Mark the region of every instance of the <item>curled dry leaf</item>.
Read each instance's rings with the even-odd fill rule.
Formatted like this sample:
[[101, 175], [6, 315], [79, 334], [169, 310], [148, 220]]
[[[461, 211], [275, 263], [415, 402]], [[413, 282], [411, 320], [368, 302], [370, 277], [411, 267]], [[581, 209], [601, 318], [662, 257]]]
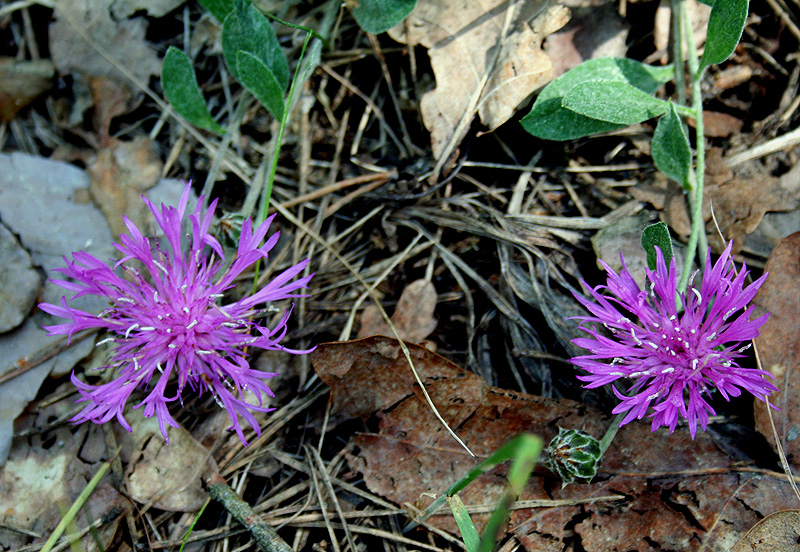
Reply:
[[[769, 318], [762, 328], [760, 337], [756, 341], [762, 368], [769, 371], [775, 378], [774, 383], [781, 390], [770, 397], [770, 401], [782, 410], [772, 412], [777, 432], [790, 464], [795, 469], [800, 468], [800, 399], [796, 391], [800, 385], [800, 296], [797, 289], [800, 278], [800, 231], [784, 239], [776, 248], [764, 268], [770, 275], [755, 297], [754, 301], [761, 313], [770, 312]], [[764, 402], [755, 401], [756, 426], [775, 449], [775, 439]]]
[[[437, 322], [433, 314], [439, 298], [435, 288], [431, 282], [421, 279], [408, 284], [402, 293], [391, 319], [401, 338], [405, 341], [417, 343], [422, 341], [430, 335], [436, 327]], [[358, 335], [359, 338], [375, 335], [393, 336], [394, 334], [375, 305], [370, 304], [365, 307], [361, 317], [361, 324]]]
[[190, 433], [182, 428], [169, 428], [170, 443], [168, 445], [161, 436], [157, 421], [154, 417], [147, 419], [137, 416], [130, 417], [135, 442], [139, 445], [146, 443], [140, 457], [133, 465], [133, 470], [128, 479], [127, 486], [131, 498], [140, 503], [146, 503], [155, 498], [154, 506], [162, 510], [184, 512], [195, 512], [201, 508], [208, 497], [202, 486], [202, 481], [211, 474], [218, 472], [218, 468], [208, 450], [193, 438]]
[[[118, 67], [122, 67], [145, 82], [151, 77], [160, 74], [161, 63], [155, 50], [144, 41], [148, 22], [142, 17], [117, 21], [111, 18], [110, 9], [115, 0], [91, 0], [83, 2], [74, 2], [70, 0], [55, 0], [54, 5], [55, 22], [49, 28], [50, 48], [55, 66], [63, 74], [76, 72], [87, 77], [110, 76], [117, 78], [124, 78]], [[104, 57], [111, 56], [113, 62]], [[99, 52], [97, 47], [102, 48], [103, 52]]]
[[140, 228], [147, 228], [151, 219], [148, 209], [141, 199], [143, 193], [154, 186], [160, 180], [162, 164], [156, 153], [154, 143], [145, 136], [140, 136], [131, 141], [113, 141], [110, 146], [100, 151], [94, 163], [89, 167], [90, 185], [89, 189], [93, 200], [103, 213], [116, 239], [122, 232], [127, 232], [122, 216], [126, 215]]
[[17, 112], [27, 106], [38, 96], [51, 88], [55, 70], [53, 64], [48, 60], [39, 60], [27, 61], [6, 57], [0, 57], [0, 121], [7, 122], [14, 118]]
[[[581, 429], [599, 438], [611, 420], [600, 411], [574, 401], [550, 399], [489, 387], [476, 375], [417, 345], [408, 346], [418, 372], [439, 412], [478, 457], [470, 458], [435, 418], [418, 390], [406, 360], [393, 339], [375, 337], [355, 341], [320, 345], [312, 355], [313, 366], [320, 378], [331, 387], [333, 419], [378, 416], [379, 432], [357, 434], [353, 440], [357, 448], [347, 458], [352, 467], [362, 473], [368, 489], [398, 504], [412, 503], [424, 507], [429, 503], [422, 493], [440, 493], [513, 436], [523, 431], [540, 435], [547, 443], [561, 427]], [[759, 519], [759, 513], [785, 507], [795, 500], [783, 477], [756, 479], [733, 470], [733, 461], [722, 452], [708, 433], [699, 433], [693, 442], [686, 428], [651, 433], [647, 423], [631, 423], [621, 429], [608, 451], [595, 484], [574, 484], [562, 489], [561, 482], [543, 468], [537, 468], [521, 498], [542, 500], [563, 499], [564, 503], [514, 511], [509, 528], [528, 551], [561, 552], [569, 532], [579, 534], [586, 550], [650, 550], [656, 548], [697, 551], [707, 542], [706, 551], [724, 552]], [[459, 494], [467, 506], [485, 506], [490, 513], [506, 488], [503, 465], [475, 481]], [[445, 512], [430, 519], [435, 526], [456, 532], [454, 519]], [[476, 514], [473, 518], [480, 531], [489, 514]], [[711, 531], [718, 524], [725, 527], [725, 538]], [[599, 496], [613, 498], [591, 503]]]
[[413, 46], [420, 44], [428, 48], [437, 87], [423, 96], [421, 103], [423, 122], [431, 133], [433, 153], [437, 159], [459, 144], [477, 111], [480, 115], [482, 122], [493, 131], [510, 117], [519, 103], [553, 78], [551, 61], [541, 46], [545, 37], [562, 27], [569, 20], [568, 9], [542, 0], [512, 4], [499, 0], [419, 0], [414, 11], [403, 23], [389, 31], [390, 36], [400, 42]]

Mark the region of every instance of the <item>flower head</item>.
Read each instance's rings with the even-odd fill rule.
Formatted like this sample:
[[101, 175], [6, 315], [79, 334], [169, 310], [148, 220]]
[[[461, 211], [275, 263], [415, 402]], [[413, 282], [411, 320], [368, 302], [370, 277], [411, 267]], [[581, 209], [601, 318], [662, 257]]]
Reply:
[[[191, 186], [187, 184], [176, 208], [162, 205], [160, 210], [143, 197], [166, 239], [147, 239], [129, 219], [124, 219], [128, 231], [115, 246], [123, 257], [112, 267], [84, 252], [75, 252], [59, 271], [71, 280], [54, 281], [60, 286], [75, 293], [73, 299], [87, 295], [103, 296], [111, 305], [99, 316], [70, 307], [64, 297], [59, 305], [40, 303], [42, 311], [71, 320], [64, 324], [45, 326], [51, 335], [72, 335], [78, 331], [94, 328], [107, 330], [110, 336], [103, 341], [113, 343], [113, 358], [109, 365], [117, 370], [115, 379], [96, 387], [71, 377], [87, 406], [71, 421], [103, 423], [115, 418], [130, 432], [131, 428], [122, 411], [135, 389], [147, 389], [147, 396], [133, 408], [143, 407], [144, 417], [156, 415], [162, 433], [167, 440], [166, 425], [178, 427], [167, 406], [181, 397], [186, 385], [200, 393], [208, 391], [228, 413], [237, 436], [247, 444], [238, 418], [243, 418], [260, 435], [260, 427], [251, 410], [267, 412], [273, 409], [264, 406], [263, 395], [274, 396], [263, 380], [278, 375], [250, 369], [245, 350], [255, 348], [301, 353], [278, 344], [287, 331], [288, 310], [272, 330], [253, 318], [259, 304], [300, 296], [293, 292], [306, 286], [313, 275], [295, 278], [305, 269], [308, 259], [286, 270], [254, 294], [234, 302], [219, 304], [238, 276], [257, 261], [265, 258], [278, 241], [279, 233], [274, 233], [262, 244], [273, 216], [254, 229], [249, 220], [244, 222], [235, 258], [226, 264], [222, 247], [209, 231], [217, 200], [203, 210], [201, 200], [188, 220], [192, 230], [186, 239], [181, 238]], [[166, 396], [167, 386], [174, 374], [177, 386], [174, 396]]]
[[676, 305], [677, 274], [673, 259], [668, 271], [662, 253], [658, 250], [656, 271], [646, 270], [650, 292], [640, 290], [624, 263], [619, 275], [603, 262], [608, 275], [607, 285], [588, 290], [596, 303], [575, 295], [593, 316], [580, 317], [580, 328], [591, 336], [572, 340], [575, 344], [589, 350], [591, 354], [575, 357], [570, 361], [590, 374], [577, 377], [593, 389], [624, 378], [634, 383], [624, 394], [614, 386], [613, 391], [620, 401], [612, 413], [628, 412], [620, 425], [643, 418], [650, 408], [651, 432], [664, 425], [674, 432], [679, 415], [687, 420], [692, 438], [696, 433], [698, 423], [704, 429], [713, 410], [706, 400], [712, 390], [716, 388], [726, 400], [740, 395], [742, 388], [762, 401], [777, 388], [765, 379], [769, 372], [739, 366], [738, 362], [749, 345], [741, 345], [756, 337], [768, 314], [751, 321], [749, 317], [754, 307], [748, 305], [766, 278], [766, 274], [745, 288], [744, 282], [748, 272], [744, 266], [736, 275], [730, 255], [731, 244], [712, 267], [709, 251], [707, 265], [699, 289], [690, 286], [689, 293], [679, 295], [680, 312]]

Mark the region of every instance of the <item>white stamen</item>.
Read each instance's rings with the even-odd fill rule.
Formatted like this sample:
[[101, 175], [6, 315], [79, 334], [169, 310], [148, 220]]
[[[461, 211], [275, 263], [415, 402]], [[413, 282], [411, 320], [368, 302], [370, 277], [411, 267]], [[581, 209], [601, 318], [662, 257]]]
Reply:
[[738, 350], [740, 353], [748, 350], [752, 345], [752, 343], [747, 343], [747, 344], [739, 349]]
[[222, 325], [220, 326], [231, 328], [239, 328], [241, 324], [229, 322], [224, 322], [220, 324]]
[[140, 331], [151, 331], [155, 330], [155, 327], [149, 326], [145, 326], [147, 327], [139, 327]]
[[723, 315], [723, 319], [727, 319], [728, 318], [735, 313], [738, 309], [731, 309]]
[[652, 395], [648, 396], [647, 400], [650, 401], [656, 398], [660, 395], [660, 392], [656, 392]]
[[213, 351], [203, 350], [197, 350], [196, 353], [198, 355], [208, 355], [213, 354]]
[[654, 350], [658, 350], [658, 345], [654, 343], [650, 342], [648, 342], [647, 345], [648, 345], [654, 349]]
[[135, 323], [127, 329], [125, 334], [125, 338], [128, 338], [130, 333], [135, 329], [139, 327], [139, 323]]
[[180, 290], [183, 294], [188, 286], [187, 285], [187, 284], [185, 284], [181, 286]]
[[135, 301], [132, 299], [125, 297], [121, 297], [116, 299], [118, 300], [116, 301], [129, 303], [131, 304], [135, 304]]
[[154, 264], [162, 271], [166, 274], [168, 275], [169, 274], [166, 268], [161, 264], [157, 261], [153, 260]]
[[198, 322], [197, 320], [193, 320], [193, 322], [188, 325], [186, 329], [191, 329], [198, 324]]
[[159, 372], [163, 374], [163, 368], [160, 363], [158, 365], [157, 363], [157, 368], [159, 371]]
[[675, 371], [675, 368], [673, 367], [669, 367], [667, 368], [666, 368], [661, 371], [661, 374], [667, 374], [671, 373]]
[[212, 298], [219, 298], [224, 297], [224, 294], [210, 294], [209, 297]]
[[154, 299], [154, 302], [158, 303], [159, 301], [158, 296], [158, 292], [156, 291], [155, 290], [153, 295]]
[[635, 333], [635, 329], [633, 328], [631, 328], [630, 332], [632, 337], [640, 347], [642, 344], [642, 343], [636, 335]]
[[710, 342], [711, 341], [716, 338], [717, 334], [718, 333], [714, 332], [705, 339]]
[[692, 360], [691, 365], [692, 366], [692, 370], [696, 370], [699, 362], [699, 360], [695, 358], [695, 359]]
[[179, 347], [176, 344], [172, 343], [170, 343], [169, 345], [168, 343], [168, 348], [173, 349], [175, 349]]
[[116, 338], [110, 337], [97, 342], [95, 346], [99, 346], [110, 342], [114, 342]]
[[702, 297], [700, 293], [697, 289], [693, 288], [690, 288], [696, 297], [698, 301], [698, 302], [702, 302]]
[[183, 309], [182, 309], [184, 313], [188, 314], [190, 312], [188, 308], [189, 307], [183, 307]]

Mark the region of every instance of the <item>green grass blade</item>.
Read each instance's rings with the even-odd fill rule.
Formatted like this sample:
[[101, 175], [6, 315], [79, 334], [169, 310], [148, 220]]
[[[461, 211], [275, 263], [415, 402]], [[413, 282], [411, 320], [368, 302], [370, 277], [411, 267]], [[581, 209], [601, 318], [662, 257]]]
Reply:
[[72, 521], [83, 506], [110, 466], [110, 462], [104, 462], [100, 468], [81, 493], [61, 520], [42, 548], [40, 552], [50, 552], [67, 527]]
[[480, 542], [480, 537], [460, 497], [456, 494], [451, 497], [445, 495], [447, 502], [453, 513], [456, 522], [459, 528], [467, 552], [477, 552]]
[[[453, 485], [433, 502], [423, 513], [419, 521], [422, 521], [439, 509], [445, 502], [447, 496], [453, 496], [464, 488], [481, 475], [491, 470], [498, 465], [506, 461], [511, 460], [520, 455], [530, 456], [534, 454], [537, 458], [542, 448], [543, 444], [540, 438], [530, 434], [524, 433], [513, 438], [498, 449], [492, 455], [469, 471], [464, 477]], [[420, 522], [411, 522], [404, 528], [404, 532], [410, 530]], [[520, 477], [514, 475], [515, 483]], [[509, 474], [511, 477], [513, 470], [513, 466]]]

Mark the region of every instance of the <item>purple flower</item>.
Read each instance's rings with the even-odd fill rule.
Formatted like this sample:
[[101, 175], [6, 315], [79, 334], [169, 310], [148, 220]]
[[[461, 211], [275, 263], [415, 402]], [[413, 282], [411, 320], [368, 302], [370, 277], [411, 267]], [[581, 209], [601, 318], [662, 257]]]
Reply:
[[740, 395], [742, 388], [762, 401], [777, 388], [765, 379], [769, 372], [739, 366], [736, 360], [744, 357], [742, 344], [758, 336], [768, 313], [754, 320], [748, 319], [754, 307], [748, 305], [766, 278], [766, 274], [747, 287], [743, 287], [748, 272], [744, 266], [736, 275], [730, 255], [731, 244], [712, 267], [709, 251], [707, 265], [699, 290], [690, 285], [689, 293], [679, 295], [680, 311], [676, 307], [677, 274], [673, 259], [668, 271], [661, 251], [657, 251], [657, 266], [655, 271], [646, 270], [649, 292], [640, 290], [624, 263], [619, 275], [601, 261], [608, 274], [607, 285], [590, 289], [582, 282], [597, 303], [575, 295], [593, 316], [580, 317], [580, 328], [592, 337], [572, 340], [575, 344], [589, 350], [591, 354], [575, 357], [570, 361], [590, 373], [577, 378], [588, 383], [585, 387], [594, 388], [623, 379], [631, 380], [634, 385], [622, 392], [614, 387], [614, 393], [622, 402], [613, 409], [614, 414], [627, 412], [620, 426], [634, 419], [642, 419], [652, 405], [652, 432], [661, 426], [668, 426], [672, 434], [677, 424], [679, 415], [687, 420], [692, 438], [696, 433], [698, 423], [705, 430], [710, 414], [716, 414], [706, 399], [715, 387], [726, 400]]
[[[289, 310], [272, 330], [253, 319], [259, 305], [298, 296], [295, 291], [306, 286], [313, 275], [294, 279], [309, 264], [306, 260], [286, 270], [253, 295], [224, 305], [218, 304], [240, 274], [260, 259], [265, 259], [278, 240], [279, 233], [274, 233], [261, 245], [274, 215], [253, 230], [250, 220], [243, 224], [237, 252], [232, 262], [226, 262], [222, 248], [209, 231], [217, 200], [204, 210], [200, 200], [193, 214], [188, 216], [192, 231], [182, 245], [182, 227], [191, 189], [187, 183], [177, 208], [162, 205], [160, 210], [143, 197], [165, 236], [165, 240], [150, 240], [128, 219], [124, 218], [129, 234], [120, 236], [122, 244], [113, 244], [123, 256], [112, 268], [86, 252], [76, 252], [59, 271], [71, 280], [54, 281], [60, 286], [75, 293], [73, 299], [87, 295], [103, 296], [111, 306], [97, 316], [68, 306], [66, 298], [62, 298], [61, 306], [44, 303], [39, 305], [44, 312], [71, 320], [64, 324], [45, 327], [51, 335], [72, 335], [78, 331], [95, 328], [108, 330], [110, 336], [102, 342], [113, 342], [113, 358], [109, 366], [116, 369], [116, 379], [96, 387], [71, 377], [87, 406], [71, 421], [104, 423], [115, 417], [124, 428], [132, 431], [122, 412], [134, 390], [147, 389], [147, 396], [133, 408], [143, 407], [144, 417], [157, 416], [162, 434], [168, 442], [166, 425], [179, 427], [168, 411], [168, 404], [180, 398], [187, 385], [199, 393], [210, 392], [218, 404], [227, 410], [234, 429], [243, 443], [247, 444], [239, 420], [241, 416], [260, 436], [260, 427], [251, 410], [267, 412], [275, 409], [264, 407], [263, 394], [274, 396], [263, 380], [278, 375], [251, 369], [246, 358], [248, 349], [282, 350], [298, 354], [308, 352], [287, 349], [278, 343], [286, 335]], [[167, 386], [174, 374], [178, 387], [173, 397], [166, 397]], [[117, 273], [121, 266], [125, 278]], [[256, 401], [246, 402], [251, 395]]]

